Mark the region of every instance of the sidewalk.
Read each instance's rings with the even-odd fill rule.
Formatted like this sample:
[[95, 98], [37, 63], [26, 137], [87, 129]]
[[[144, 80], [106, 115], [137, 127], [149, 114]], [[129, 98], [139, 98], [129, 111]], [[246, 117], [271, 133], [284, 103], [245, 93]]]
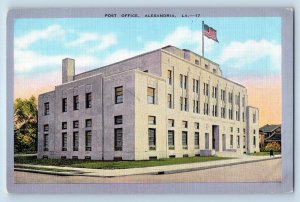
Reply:
[[[21, 164], [15, 164], [15, 166], [21, 166], [24, 168], [14, 168], [18, 171], [23, 171], [39, 173], [60, 175], [79, 176], [107, 177], [112, 177], [133, 175], [150, 174], [166, 174], [184, 172], [208, 169], [226, 166], [230, 166], [240, 164], [255, 162], [277, 159], [281, 158], [281, 155], [276, 155], [275, 157], [263, 156], [247, 156], [245, 155], [240, 158], [236, 159], [221, 160], [195, 163], [183, 164], [172, 165], [151, 167], [138, 168], [122, 169], [96, 169], [78, 168], [70, 167], [48, 166], [39, 165]], [[48, 169], [57, 169], [61, 170], [60, 172], [39, 170], [43, 168]], [[62, 170], [66, 170], [65, 172]]]

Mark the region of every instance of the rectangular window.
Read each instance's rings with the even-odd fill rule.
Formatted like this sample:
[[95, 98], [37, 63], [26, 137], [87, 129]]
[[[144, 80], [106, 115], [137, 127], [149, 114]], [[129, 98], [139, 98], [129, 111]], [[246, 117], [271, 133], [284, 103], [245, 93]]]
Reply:
[[180, 74], [180, 87], [183, 88], [183, 76], [184, 75]]
[[253, 136], [253, 145], [256, 146], [256, 136]]
[[242, 104], [244, 108], [245, 106], [245, 96], [243, 96], [242, 100]]
[[233, 135], [230, 135], [230, 147], [233, 148]]
[[233, 127], [230, 127], [230, 131], [233, 132]]
[[62, 133], [62, 151], [67, 151], [67, 133]]
[[180, 97], [180, 108], [182, 112], [184, 107], [183, 101], [183, 97]]
[[194, 128], [197, 129], [199, 129], [199, 122], [195, 122], [194, 124]]
[[196, 111], [196, 104], [194, 99], [193, 101], [193, 113], [197, 112]]
[[122, 116], [123, 115], [117, 115], [119, 116], [115, 116], [114, 119], [115, 125], [118, 125], [123, 123], [122, 119], [123, 121]]
[[195, 92], [196, 88], [196, 87], [195, 84], [196, 86], [195, 82], [196, 84], [195, 79], [193, 79], [193, 92]]
[[170, 94], [168, 94], [168, 108], [172, 108], [172, 95]]
[[92, 151], [92, 131], [86, 131], [85, 136], [85, 141], [86, 139], [85, 143], [86, 151]]
[[73, 132], [73, 151], [78, 151], [79, 147], [79, 133], [77, 132]]
[[168, 127], [174, 127], [174, 119], [168, 119]]
[[209, 113], [208, 108], [208, 103], [204, 103], [204, 108], [203, 113], [204, 115], [208, 115], [208, 111]]
[[204, 83], [204, 89], [203, 94], [206, 96], [208, 96], [208, 87], [209, 89], [208, 83]]
[[44, 134], [44, 151], [48, 151], [49, 143], [49, 138], [48, 134]]
[[67, 128], [67, 122], [62, 122], [62, 130], [68, 129]]
[[188, 111], [188, 98], [184, 98], [184, 110], [187, 111]]
[[188, 128], [188, 122], [186, 121], [182, 121], [182, 127], [184, 128]]
[[199, 93], [199, 80], [196, 80], [196, 93]]
[[198, 65], [199, 65], [199, 60], [195, 59], [195, 64]]
[[240, 148], [240, 136], [237, 136], [237, 148]]
[[79, 110], [79, 96], [77, 95], [78, 96], [74, 96], [73, 99], [73, 109], [75, 110]]
[[245, 128], [243, 128], [243, 134], [247, 133], [246, 132]]
[[148, 116], [148, 124], [153, 125], [157, 124], [156, 123], [156, 117], [154, 116]]
[[174, 149], [175, 144], [174, 143], [174, 131], [172, 130], [168, 130], [168, 143], [169, 149]]
[[120, 87], [115, 87], [115, 104], [118, 104], [123, 103], [123, 86], [118, 86]]
[[85, 122], [86, 127], [92, 127], [92, 119], [86, 119]]
[[147, 98], [148, 104], [154, 104], [155, 102], [155, 89], [150, 87], [148, 87], [147, 90]]
[[196, 112], [196, 113], [200, 113], [200, 106], [199, 108], [200, 102], [198, 101], [196, 101], [196, 110], [195, 108]]
[[209, 148], [209, 133], [205, 133], [205, 149], [208, 150]]
[[247, 147], [246, 146], [246, 136], [244, 134], [243, 139], [243, 148]]
[[44, 103], [44, 115], [49, 115], [49, 102], [45, 102], [47, 103]]
[[184, 87], [183, 85], [184, 89], [187, 89], [187, 84], [188, 80], [187, 76], [184, 76]]
[[92, 106], [92, 93], [86, 93], [86, 108], [91, 108]]
[[198, 149], [199, 147], [199, 132], [195, 132], [194, 135], [194, 143], [195, 149]]
[[183, 131], [182, 134], [182, 148], [184, 149], [188, 149], [188, 133], [185, 131]]
[[149, 149], [151, 150], [155, 150], [156, 148], [156, 129], [152, 128], [149, 128], [148, 131], [148, 139]]
[[254, 136], [256, 134], [256, 130], [254, 128], [253, 132]]
[[168, 70], [168, 76], [167, 74], [168, 78], [168, 84], [171, 85], [172, 85], [172, 71], [170, 70]]
[[50, 125], [46, 124], [44, 126], [44, 132], [48, 132], [49, 130], [49, 126]]
[[114, 150], [117, 151], [122, 151], [123, 139], [123, 135], [122, 128], [116, 128], [114, 132]]
[[238, 127], [237, 129], [237, 133], [241, 132], [240, 131]]
[[67, 98], [63, 98], [62, 101], [62, 112], [67, 112]]
[[73, 121], [73, 128], [79, 128], [79, 121], [77, 120], [78, 121]]
[[256, 114], [253, 114], [253, 123], [256, 123]]

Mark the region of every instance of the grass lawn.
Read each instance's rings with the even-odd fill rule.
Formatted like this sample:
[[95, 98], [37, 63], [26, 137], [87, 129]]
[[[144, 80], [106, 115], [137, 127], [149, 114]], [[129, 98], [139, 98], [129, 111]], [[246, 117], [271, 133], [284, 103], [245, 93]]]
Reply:
[[124, 161], [101, 161], [97, 160], [93, 161], [89, 160], [84, 160], [62, 159], [37, 159], [36, 156], [15, 156], [14, 161], [18, 164], [46, 165], [57, 166], [63, 166], [83, 168], [102, 169], [121, 169], [132, 168], [145, 167], [158, 166], [171, 165], [202, 162], [221, 160], [232, 159], [227, 157], [200, 157], [178, 158], [174, 158], [154, 160]]
[[[261, 156], [270, 155], [270, 152], [255, 152], [257, 153], [252, 153], [248, 155], [257, 156]], [[282, 153], [280, 152], [274, 152], [274, 155], [278, 155]]]

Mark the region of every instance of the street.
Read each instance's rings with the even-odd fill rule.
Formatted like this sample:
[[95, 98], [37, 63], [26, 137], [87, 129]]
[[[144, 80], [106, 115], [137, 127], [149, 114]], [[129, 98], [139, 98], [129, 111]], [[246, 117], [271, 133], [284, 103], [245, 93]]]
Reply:
[[15, 183], [163, 183], [186, 182], [281, 182], [281, 159], [275, 159], [273, 160], [261, 161], [259, 162], [242, 164], [215, 168], [181, 173], [157, 175], [137, 175], [117, 177], [107, 178], [109, 177], [98, 177], [76, 176], [61, 176], [24, 172], [16, 171], [14, 172], [15, 178]]

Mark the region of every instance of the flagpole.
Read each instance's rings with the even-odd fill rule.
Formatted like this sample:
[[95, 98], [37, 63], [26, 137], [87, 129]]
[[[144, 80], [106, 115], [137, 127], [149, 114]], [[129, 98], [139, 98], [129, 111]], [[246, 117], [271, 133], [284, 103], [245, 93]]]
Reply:
[[204, 36], [203, 32], [204, 28], [204, 21], [202, 21], [202, 55], [204, 58]]

